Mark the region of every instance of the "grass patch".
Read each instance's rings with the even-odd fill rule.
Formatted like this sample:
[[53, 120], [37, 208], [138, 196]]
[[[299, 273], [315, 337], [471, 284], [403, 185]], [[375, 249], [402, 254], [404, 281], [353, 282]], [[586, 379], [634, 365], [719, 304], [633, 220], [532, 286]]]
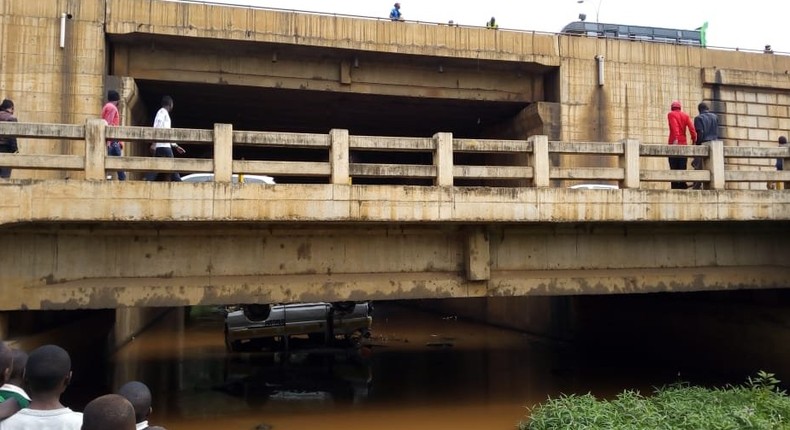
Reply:
[[636, 391], [625, 391], [612, 400], [598, 400], [592, 395], [564, 395], [531, 408], [529, 417], [518, 425], [519, 430], [571, 430], [594, 429], [619, 430], [684, 430], [711, 429], [724, 430], [749, 429], [772, 430], [790, 430], [790, 399], [785, 392], [778, 389], [779, 381], [770, 373], [761, 372], [754, 378], [749, 378], [746, 384], [739, 386], [711, 389], [683, 384], [677, 384], [658, 389], [652, 396], [644, 396]]

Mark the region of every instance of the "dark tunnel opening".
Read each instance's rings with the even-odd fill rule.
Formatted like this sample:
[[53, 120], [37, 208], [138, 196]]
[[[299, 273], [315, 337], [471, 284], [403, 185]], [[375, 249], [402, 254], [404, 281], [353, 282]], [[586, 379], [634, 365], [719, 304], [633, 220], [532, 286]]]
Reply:
[[327, 133], [332, 129], [347, 129], [351, 135], [429, 137], [438, 132], [452, 132], [457, 138], [482, 138], [491, 127], [510, 121], [529, 104], [522, 102], [501, 102], [378, 95], [211, 84], [184, 83], [146, 80], [136, 80], [143, 101], [151, 117], [159, 107], [162, 95], [171, 95], [175, 101], [175, 108], [172, 114], [173, 126], [181, 128], [211, 129], [215, 123], [231, 123], [236, 130], [311, 133]]
[[[431, 137], [438, 132], [451, 132], [455, 138], [490, 138], [491, 130], [511, 122], [529, 104], [522, 102], [501, 102], [377, 95], [225, 85], [136, 80], [142, 102], [151, 119], [159, 108], [162, 96], [169, 95], [174, 98], [174, 108], [171, 115], [173, 128], [212, 129], [215, 123], [232, 124], [234, 130], [328, 134], [331, 129], [347, 129], [350, 135], [371, 136]], [[233, 159], [257, 160], [327, 162], [329, 157], [327, 149], [276, 148], [236, 145], [234, 149]], [[352, 161], [360, 163], [388, 163], [429, 165], [433, 163], [432, 153], [426, 152], [352, 151]], [[211, 158], [214, 150], [210, 145], [186, 145], [189, 157]], [[281, 177], [276, 180], [281, 183], [296, 182], [300, 183], [325, 182], [322, 178], [298, 177]], [[359, 183], [388, 183], [375, 178], [360, 178]], [[415, 185], [429, 185], [430, 181], [414, 179], [409, 182]], [[152, 120], [136, 125], [149, 126]]]

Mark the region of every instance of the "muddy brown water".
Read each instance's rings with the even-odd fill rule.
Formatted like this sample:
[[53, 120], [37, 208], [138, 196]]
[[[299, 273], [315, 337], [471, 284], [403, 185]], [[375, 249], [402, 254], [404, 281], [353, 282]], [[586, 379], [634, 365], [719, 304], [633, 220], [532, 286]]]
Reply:
[[[142, 380], [153, 390], [154, 402], [151, 423], [171, 430], [230, 429], [286, 430], [307, 429], [345, 430], [368, 429], [419, 429], [446, 430], [512, 429], [526, 416], [527, 407], [563, 393], [592, 393], [600, 397], [610, 397], [627, 388], [649, 393], [655, 387], [681, 380], [708, 383], [740, 382], [745, 378], [742, 373], [732, 374], [711, 371], [704, 362], [691, 367], [667, 357], [650, 360], [630, 347], [641, 342], [637, 336], [619, 343], [627, 346], [622, 351], [607, 346], [594, 353], [580, 351], [577, 346], [528, 336], [522, 333], [466, 321], [453, 316], [430, 313], [396, 303], [376, 303], [371, 343], [363, 358], [334, 351], [318, 354], [295, 353], [288, 359], [269, 353], [225, 353], [222, 330], [223, 322], [221, 314], [205, 312], [186, 321], [173, 311], [108, 359], [91, 363], [92, 378], [80, 377], [66, 398], [86, 399], [116, 388], [128, 380]], [[695, 352], [688, 350], [685, 355], [694, 363]]]

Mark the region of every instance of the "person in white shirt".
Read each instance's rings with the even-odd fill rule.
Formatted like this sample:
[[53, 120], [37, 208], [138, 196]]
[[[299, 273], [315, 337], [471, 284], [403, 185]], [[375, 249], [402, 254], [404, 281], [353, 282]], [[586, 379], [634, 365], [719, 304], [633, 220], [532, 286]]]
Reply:
[[150, 415], [152, 411], [152, 396], [149, 388], [144, 383], [137, 381], [130, 381], [125, 384], [118, 390], [118, 394], [127, 399], [132, 405], [134, 409], [136, 422], [136, 430], [142, 430], [150, 428], [148, 421]]
[[[171, 128], [171, 121], [170, 114], [174, 107], [174, 103], [173, 98], [167, 95], [162, 98], [161, 107], [156, 114], [153, 125], [154, 128]], [[174, 150], [180, 154], [184, 154], [186, 150], [175, 143], [165, 142], [157, 142], [152, 145], [155, 157], [163, 157], [174, 158]], [[154, 176], [153, 175], [148, 177], [149, 180], [159, 180], [163, 177], [169, 177], [169, 181], [182, 181], [179, 172], [172, 172], [170, 173], [160, 173]]]
[[24, 378], [31, 400], [29, 407], [21, 410], [10, 417], [0, 422], [0, 430], [80, 430], [83, 419], [82, 413], [76, 412], [60, 403], [60, 397], [67, 387], [71, 378], [71, 361], [68, 352], [56, 345], [44, 345], [32, 351], [29, 355]]

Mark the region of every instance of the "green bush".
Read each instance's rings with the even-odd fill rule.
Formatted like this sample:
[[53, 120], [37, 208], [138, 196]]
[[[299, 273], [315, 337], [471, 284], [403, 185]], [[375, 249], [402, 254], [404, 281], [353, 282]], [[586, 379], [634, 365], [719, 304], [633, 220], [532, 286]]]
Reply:
[[728, 430], [752, 429], [767, 430], [790, 430], [790, 398], [777, 388], [779, 382], [772, 374], [761, 372], [742, 386], [714, 389], [678, 384], [656, 390], [653, 396], [643, 396], [639, 392], [625, 391], [612, 400], [598, 400], [592, 395], [564, 395], [531, 408], [529, 417], [518, 425], [519, 430], [572, 430], [595, 429], [618, 430], [692, 430], [705, 429]]

